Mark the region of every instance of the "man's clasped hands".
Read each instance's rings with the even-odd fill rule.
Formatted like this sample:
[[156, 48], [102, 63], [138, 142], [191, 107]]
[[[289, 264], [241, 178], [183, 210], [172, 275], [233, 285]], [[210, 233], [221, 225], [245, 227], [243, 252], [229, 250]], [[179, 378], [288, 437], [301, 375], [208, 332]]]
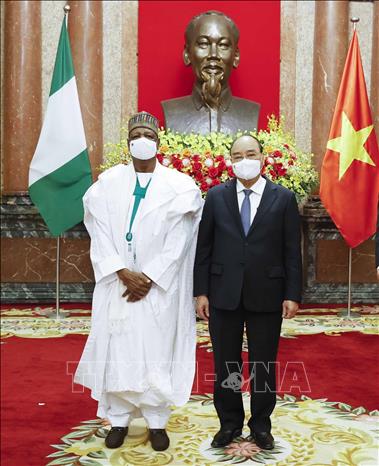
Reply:
[[131, 271], [125, 268], [120, 270], [117, 272], [118, 276], [123, 283], [127, 288], [122, 296], [127, 298], [127, 302], [135, 302], [140, 300], [146, 296], [150, 290], [152, 286], [152, 282], [147, 276], [142, 273], [136, 272]]

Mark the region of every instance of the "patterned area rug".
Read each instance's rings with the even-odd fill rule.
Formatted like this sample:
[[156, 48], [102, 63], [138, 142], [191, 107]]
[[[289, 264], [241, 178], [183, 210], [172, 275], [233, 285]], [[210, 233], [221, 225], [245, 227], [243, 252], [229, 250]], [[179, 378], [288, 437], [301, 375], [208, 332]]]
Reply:
[[[90, 310], [80, 309], [71, 309], [65, 312], [70, 316], [60, 319], [55, 319], [54, 308], [48, 307], [25, 308], [27, 309], [6, 308], [1, 310], [1, 338], [13, 336], [28, 338], [51, 338], [62, 337], [68, 334], [88, 334], [90, 329]], [[341, 309], [314, 308], [303, 310], [294, 319], [285, 319], [283, 322], [281, 336], [287, 338], [295, 338], [301, 335], [323, 334], [337, 336], [342, 333], [352, 331], [375, 335], [379, 335], [379, 306], [361, 308], [353, 308], [349, 319]], [[210, 346], [207, 324], [203, 322], [198, 322], [198, 339], [202, 346]]]
[[[7, 451], [2, 454], [6, 464], [13, 466], [69, 465], [76, 466], [143, 466], [166, 465], [209, 466], [230, 464], [296, 466], [375, 466], [379, 464], [378, 442], [379, 430], [374, 371], [375, 337], [379, 332], [379, 307], [353, 308], [351, 318], [347, 319], [343, 309], [315, 307], [301, 310], [293, 320], [283, 320], [281, 362], [296, 360], [291, 358], [300, 356], [309, 372], [312, 391], [297, 397], [288, 394], [291, 390], [285, 388], [281, 391], [272, 419], [276, 448], [271, 451], [263, 451], [245, 439], [250, 433], [246, 428], [243, 435], [226, 448], [212, 449], [210, 443], [219, 426], [211, 395], [203, 394], [212, 390], [212, 383], [203, 383], [185, 406], [173, 410], [168, 427], [171, 444], [167, 451], [158, 453], [153, 451], [149, 442], [145, 423], [142, 419], [134, 421], [124, 445], [116, 450], [107, 449], [103, 442], [109, 428], [106, 420], [97, 419], [80, 421], [95, 412], [95, 403], [86, 392], [81, 398], [70, 391], [70, 382], [65, 369], [67, 360], [77, 361], [90, 328], [90, 310], [70, 305], [68, 317], [56, 321], [52, 307], [3, 307], [1, 311], [1, 330], [3, 355], [7, 362], [7, 371], [13, 375], [7, 386], [7, 419], [9, 434]], [[212, 351], [206, 322], [198, 322], [198, 357], [202, 371], [212, 373]], [[32, 423], [19, 423], [19, 413], [30, 412]], [[14, 391], [14, 380], [28, 380], [23, 391], [19, 385]], [[358, 379], [366, 385], [364, 395], [355, 383]], [[245, 411], [249, 412], [249, 395], [244, 392]], [[23, 438], [24, 450], [18, 449], [19, 438]], [[346, 403], [329, 401], [338, 399], [350, 403], [353, 407]], [[360, 358], [361, 362], [359, 366], [354, 362]], [[37, 412], [41, 414], [41, 419], [36, 419]], [[371, 411], [359, 405], [370, 406]]]
[[[291, 396], [278, 397], [276, 408], [273, 414], [273, 434], [276, 440], [275, 449], [270, 451], [262, 450], [253, 443], [246, 441], [249, 431], [244, 429], [243, 435], [225, 448], [211, 448], [210, 443], [218, 428], [218, 420], [213, 407], [212, 395], [193, 396], [186, 406], [173, 410], [167, 429], [171, 441], [170, 448], [164, 452], [154, 452], [150, 445], [144, 420], [136, 420], [131, 425], [129, 434], [123, 446], [115, 450], [107, 449], [103, 443], [109, 428], [101, 419], [84, 421], [62, 437], [63, 444], [53, 445], [56, 451], [49, 455], [50, 461], [48, 465], [120, 466], [194, 465], [199, 466], [237, 464], [253, 465], [302, 466], [335, 466], [377, 466], [378, 462], [377, 444], [379, 411], [368, 412], [362, 407], [353, 409], [348, 405], [328, 401], [324, 399], [314, 400], [304, 396], [299, 400]], [[244, 394], [245, 409], [248, 410], [248, 396]]]

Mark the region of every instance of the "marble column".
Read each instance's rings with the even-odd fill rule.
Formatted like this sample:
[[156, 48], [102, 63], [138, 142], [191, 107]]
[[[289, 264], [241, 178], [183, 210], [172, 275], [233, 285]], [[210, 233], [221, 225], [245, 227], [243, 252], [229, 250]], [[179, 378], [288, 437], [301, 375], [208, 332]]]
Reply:
[[314, 161], [316, 168], [320, 170], [327, 143], [332, 118], [347, 52], [349, 24], [349, 12], [348, 1], [344, 0], [336, 1], [329, 0], [316, 2], [315, 17], [314, 48], [313, 91], [312, 124], [312, 151], [315, 155]]
[[75, 71], [88, 149], [94, 178], [99, 174], [97, 168], [102, 163], [103, 145], [103, 124], [102, 120], [103, 112], [103, 13], [101, 1], [82, 1], [68, 1], [71, 8], [68, 21], [68, 27], [71, 43]]
[[17, 194], [26, 192], [28, 188], [28, 177], [29, 165], [34, 153], [37, 144], [41, 126], [42, 111], [41, 106], [41, 7], [39, 1], [6, 1], [4, 5], [4, 47], [3, 64], [4, 68], [3, 79], [3, 105], [2, 114], [3, 118], [2, 135], [3, 175], [3, 194]]
[[124, 124], [131, 115], [137, 112], [138, 102], [138, 2], [134, 1], [124, 1], [122, 4], [122, 58], [121, 81], [121, 119]]
[[377, 138], [379, 139], [379, 1], [375, 1], [373, 8], [373, 25], [372, 48], [371, 78], [371, 91], [370, 95], [371, 99], [371, 107], [375, 128]]
[[281, 1], [281, 26], [280, 49], [280, 114], [285, 116], [285, 129], [295, 135], [295, 120], [296, 98], [296, 52], [297, 46], [296, 41], [297, 19], [297, 2], [293, 0]]

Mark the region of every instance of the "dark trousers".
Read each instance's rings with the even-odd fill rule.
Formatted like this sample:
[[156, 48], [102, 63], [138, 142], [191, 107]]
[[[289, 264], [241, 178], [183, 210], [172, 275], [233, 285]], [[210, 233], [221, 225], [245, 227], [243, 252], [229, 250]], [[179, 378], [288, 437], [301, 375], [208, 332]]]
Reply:
[[231, 311], [210, 307], [209, 328], [213, 349], [216, 378], [214, 386], [214, 403], [222, 428], [229, 429], [242, 428], [245, 416], [240, 386], [242, 365], [242, 346], [245, 323], [248, 342], [249, 366], [249, 378], [253, 371], [253, 377], [250, 381], [251, 396], [250, 401], [251, 415], [248, 425], [255, 432], [269, 432], [271, 428], [270, 416], [275, 406], [276, 400], [276, 359], [281, 328], [282, 318], [281, 312], [254, 312], [246, 311], [241, 304], [238, 309]]

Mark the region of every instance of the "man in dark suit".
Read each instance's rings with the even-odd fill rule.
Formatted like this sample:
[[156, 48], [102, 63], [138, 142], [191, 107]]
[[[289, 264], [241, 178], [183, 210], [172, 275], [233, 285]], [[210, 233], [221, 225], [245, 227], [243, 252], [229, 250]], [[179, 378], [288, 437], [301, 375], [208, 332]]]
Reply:
[[270, 417], [276, 402], [275, 364], [282, 321], [282, 317], [291, 318], [296, 314], [301, 297], [302, 278], [300, 217], [294, 193], [260, 175], [263, 163], [262, 147], [257, 139], [245, 135], [235, 140], [231, 148], [231, 160], [237, 178], [212, 188], [207, 195], [200, 225], [194, 271], [194, 295], [197, 299], [197, 312], [200, 318], [208, 320], [214, 355], [216, 377], [214, 389], [214, 402], [221, 426], [212, 443], [213, 447], [225, 446], [241, 434], [245, 417], [242, 399], [241, 386], [242, 350], [243, 333], [245, 323], [248, 340], [250, 384], [251, 388], [251, 417], [248, 423], [251, 433], [250, 439], [263, 449], [274, 449]]

